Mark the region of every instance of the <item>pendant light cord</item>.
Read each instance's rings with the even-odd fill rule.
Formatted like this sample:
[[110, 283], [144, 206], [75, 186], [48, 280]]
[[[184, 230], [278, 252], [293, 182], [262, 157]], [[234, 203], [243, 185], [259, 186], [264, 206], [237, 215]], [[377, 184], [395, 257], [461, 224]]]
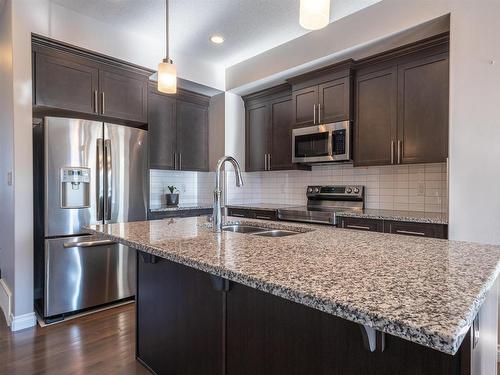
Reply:
[[166, 7], [165, 12], [166, 16], [165, 19], [166, 39], [166, 60], [170, 60], [169, 51], [169, 0], [166, 0]]

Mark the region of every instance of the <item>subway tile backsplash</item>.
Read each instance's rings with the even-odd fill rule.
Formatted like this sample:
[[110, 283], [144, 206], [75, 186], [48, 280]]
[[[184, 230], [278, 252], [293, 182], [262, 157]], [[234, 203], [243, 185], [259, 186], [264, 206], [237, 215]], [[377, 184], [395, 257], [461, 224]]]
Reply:
[[[246, 203], [244, 204], [263, 203], [302, 205], [306, 203], [305, 189], [309, 185], [358, 184], [365, 186], [366, 208], [379, 209], [388, 209], [448, 213], [448, 191], [446, 162], [436, 164], [425, 164], [354, 168], [349, 164], [314, 166], [312, 171], [287, 171], [243, 173], [244, 186], [240, 188], [235, 187], [233, 170], [227, 171], [227, 202], [231, 204]], [[168, 185], [175, 185], [180, 191], [180, 205], [211, 205], [215, 178], [214, 173], [151, 170], [150, 175], [150, 204], [152, 209], [164, 206]]]
[[267, 203], [301, 205], [306, 203], [305, 188], [310, 185], [360, 184], [365, 186], [366, 208], [412, 211], [441, 212], [447, 213], [448, 209], [448, 195], [446, 163], [432, 164], [406, 165], [373, 167], [359, 167], [355, 168], [350, 164], [314, 166], [312, 171], [285, 171], [244, 173], [244, 187], [236, 188], [232, 183], [234, 176], [234, 172], [228, 172], [228, 191], [227, 195], [228, 203]]

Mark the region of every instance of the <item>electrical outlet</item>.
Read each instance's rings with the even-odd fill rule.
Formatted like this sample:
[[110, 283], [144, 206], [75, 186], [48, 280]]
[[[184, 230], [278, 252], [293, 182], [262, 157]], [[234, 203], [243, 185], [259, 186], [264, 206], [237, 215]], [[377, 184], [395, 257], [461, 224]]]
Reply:
[[181, 192], [184, 193], [186, 192], [186, 185], [185, 184], [181, 184], [180, 188], [181, 186]]
[[417, 183], [417, 196], [425, 196], [425, 182], [421, 181]]

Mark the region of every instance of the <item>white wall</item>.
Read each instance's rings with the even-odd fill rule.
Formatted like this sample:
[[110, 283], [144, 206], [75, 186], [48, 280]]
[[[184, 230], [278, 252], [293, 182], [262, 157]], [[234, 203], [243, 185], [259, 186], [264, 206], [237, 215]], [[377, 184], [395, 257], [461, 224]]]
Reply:
[[12, 68], [12, 44], [11, 3], [2, 3], [0, 6], [0, 268], [2, 272], [2, 277], [10, 288], [14, 288], [14, 192], [13, 187], [8, 184], [8, 174], [13, 171], [13, 127], [14, 123], [13, 118], [13, 91]]
[[[15, 258], [5, 260], [3, 254], [1, 260], [7, 266], [2, 271], [11, 279], [9, 283], [13, 293], [14, 302], [13, 313], [16, 317], [33, 311], [33, 243], [32, 150], [32, 112], [31, 107], [32, 93], [31, 70], [31, 33], [43, 35], [154, 69], [162, 57], [164, 48], [160, 40], [156, 41], [117, 29], [109, 25], [71, 11], [45, 0], [7, 0], [7, 7], [12, 8], [12, 39], [2, 33], [2, 41], [12, 40], [12, 84], [2, 78], [1, 85], [2, 89], [7, 86], [6, 96], [7, 100], [1, 104], [2, 109], [6, 102], [8, 108], [0, 114], [2, 122], [1, 132], [2, 144], [10, 145], [12, 156], [9, 160], [9, 147], [5, 148], [6, 158], [2, 161], [0, 182], [5, 182], [5, 172], [11, 168], [14, 173], [14, 185], [6, 190], [5, 183], [2, 184], [1, 197], [7, 197], [6, 202], [13, 202], [13, 206], [1, 214], [0, 223], [7, 223], [2, 229], [11, 234], [11, 240], [7, 235], [5, 242], [9, 252]], [[179, 77], [217, 88], [224, 88], [224, 74], [221, 68], [186, 57], [176, 55]], [[7, 65], [2, 57], [2, 71], [8, 68], [8, 52], [6, 56]], [[0, 29], [4, 31], [9, 23], [3, 21]], [[8, 101], [9, 97], [15, 99], [11, 106]], [[13, 113], [9, 122], [9, 112]], [[2, 147], [2, 159], [4, 151]]]
[[[226, 89], [232, 89], [265, 79], [278, 73], [314, 61], [350, 48], [384, 38], [449, 13], [451, 18], [450, 33], [450, 142], [449, 183], [450, 227], [449, 234], [452, 239], [500, 244], [500, 170], [499, 166], [500, 154], [500, 118], [499, 114], [500, 92], [497, 87], [500, 80], [500, 50], [498, 46], [500, 4], [498, 0], [471, 1], [467, 0], [428, 0], [416, 1], [394, 0], [383, 1], [331, 24], [321, 31], [311, 33], [229, 68], [226, 73]], [[490, 60], [497, 60], [496, 64], [491, 65]]]

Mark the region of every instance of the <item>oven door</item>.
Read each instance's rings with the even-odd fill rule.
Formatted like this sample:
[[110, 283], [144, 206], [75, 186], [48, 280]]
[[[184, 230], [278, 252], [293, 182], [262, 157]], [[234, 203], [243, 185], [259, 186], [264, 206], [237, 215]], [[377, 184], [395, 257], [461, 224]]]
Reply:
[[292, 132], [292, 163], [307, 163], [332, 161], [332, 131], [325, 125], [319, 125], [310, 127], [295, 129]]

